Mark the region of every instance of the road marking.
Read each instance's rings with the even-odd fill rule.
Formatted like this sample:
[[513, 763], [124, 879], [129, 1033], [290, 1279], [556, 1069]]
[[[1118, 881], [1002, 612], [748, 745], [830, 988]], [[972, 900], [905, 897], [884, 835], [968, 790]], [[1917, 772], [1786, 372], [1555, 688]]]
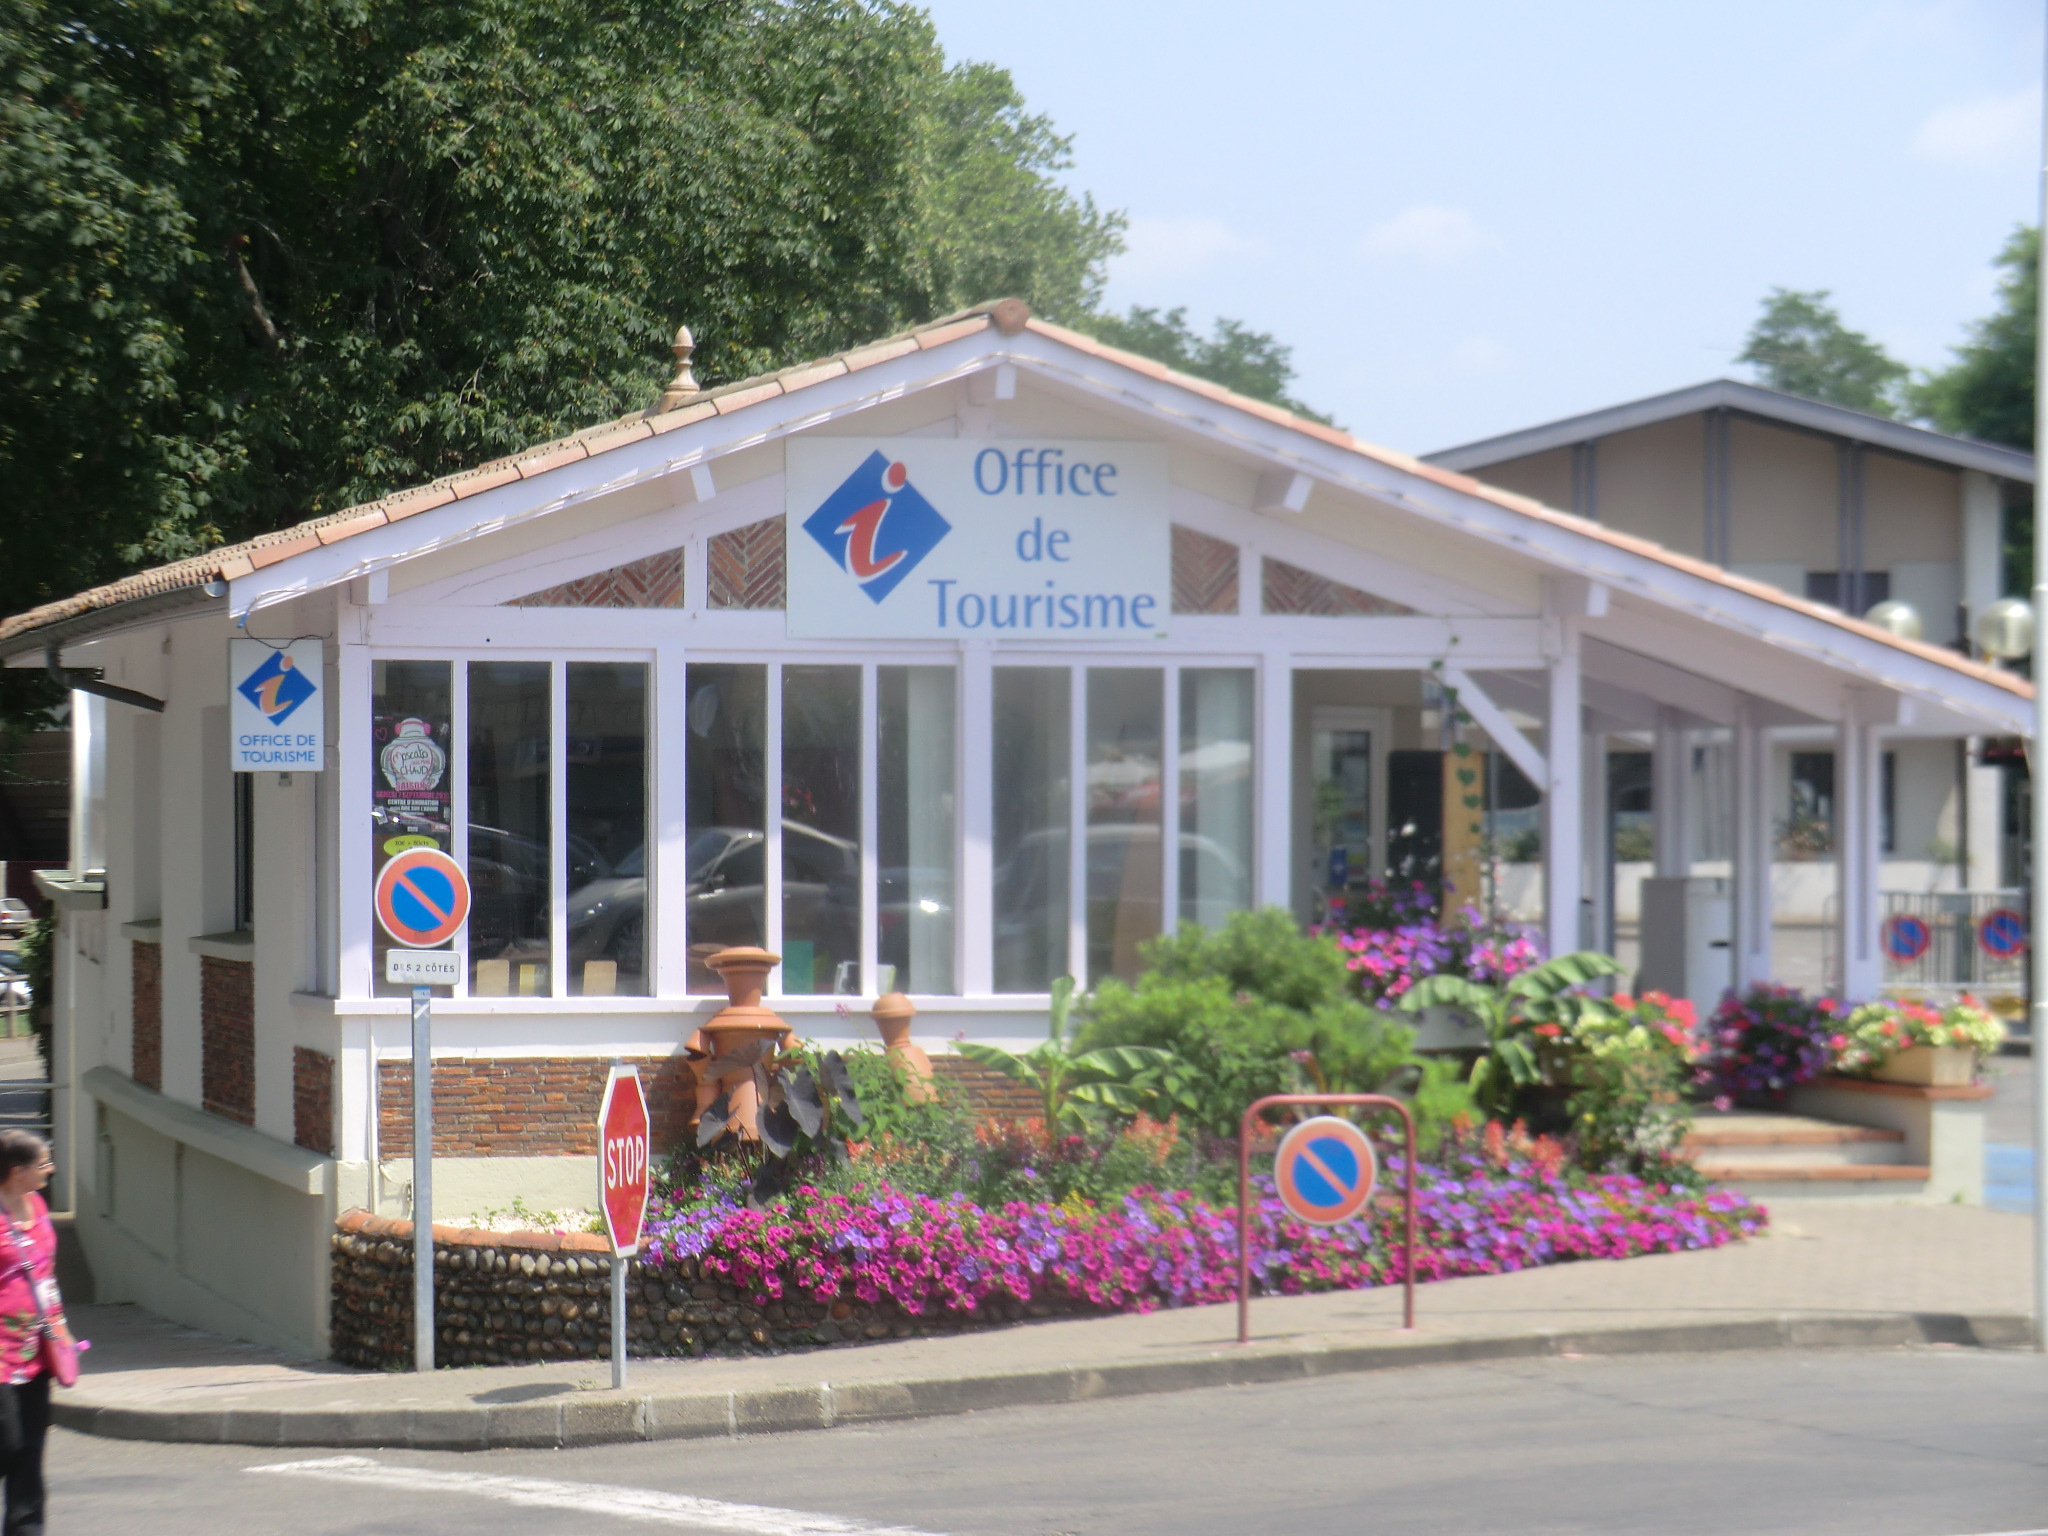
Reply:
[[1974, 1536], [2048, 1536], [2048, 1528], [2027, 1530], [1987, 1533], [1974, 1533]]
[[386, 1465], [365, 1457], [339, 1456], [322, 1459], [253, 1466], [248, 1471], [371, 1485], [410, 1492], [439, 1492], [491, 1499], [511, 1504], [603, 1515], [651, 1523], [687, 1526], [744, 1536], [935, 1536], [926, 1532], [780, 1508], [726, 1502], [624, 1486]]

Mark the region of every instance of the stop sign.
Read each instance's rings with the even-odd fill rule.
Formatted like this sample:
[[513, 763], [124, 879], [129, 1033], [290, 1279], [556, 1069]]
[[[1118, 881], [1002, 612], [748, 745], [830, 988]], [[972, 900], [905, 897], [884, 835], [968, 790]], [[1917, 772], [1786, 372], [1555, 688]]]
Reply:
[[609, 1073], [599, 1117], [601, 1198], [608, 1233], [614, 1252], [623, 1258], [637, 1253], [649, 1190], [650, 1117], [636, 1066], [614, 1066]]

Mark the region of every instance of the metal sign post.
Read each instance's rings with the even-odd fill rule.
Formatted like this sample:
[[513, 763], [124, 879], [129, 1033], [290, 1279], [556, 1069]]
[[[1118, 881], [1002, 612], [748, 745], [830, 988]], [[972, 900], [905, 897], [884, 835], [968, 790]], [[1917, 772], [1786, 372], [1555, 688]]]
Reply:
[[[1267, 1108], [1295, 1106], [1333, 1107], [1338, 1106], [1390, 1108], [1398, 1113], [1404, 1125], [1405, 1143], [1403, 1182], [1405, 1217], [1403, 1245], [1404, 1329], [1414, 1329], [1416, 1189], [1415, 1178], [1416, 1150], [1414, 1120], [1407, 1104], [1390, 1096], [1371, 1094], [1271, 1095], [1255, 1100], [1245, 1111], [1239, 1127], [1240, 1179], [1238, 1213], [1239, 1277], [1238, 1318], [1238, 1344], [1249, 1343], [1250, 1256], [1249, 1239], [1250, 1174], [1249, 1167], [1251, 1141], [1257, 1117]], [[1369, 1170], [1365, 1170], [1362, 1196], [1369, 1196], [1371, 1187]], [[1325, 1218], [1311, 1214], [1303, 1218], [1321, 1223]], [[1334, 1199], [1328, 1203], [1342, 1207], [1350, 1201]], [[1317, 1198], [1311, 1206], [1325, 1203]]]
[[415, 1369], [431, 1373], [435, 1362], [435, 1318], [432, 1168], [431, 1005], [434, 985], [456, 985], [462, 977], [462, 957], [454, 950], [431, 947], [450, 942], [463, 929], [471, 902], [467, 873], [455, 859], [438, 849], [415, 848], [399, 853], [384, 866], [374, 886], [374, 913], [381, 928], [399, 945], [385, 954], [385, 981], [412, 988], [412, 1062]]
[[417, 1371], [432, 1372], [435, 1362], [435, 1301], [432, 1222], [432, 1189], [431, 986], [419, 985], [412, 989], [412, 1063], [414, 1269], [415, 1365]]
[[625, 1387], [628, 1325], [627, 1262], [638, 1250], [649, 1192], [651, 1122], [638, 1068], [614, 1062], [609, 1073], [598, 1119], [601, 1206], [612, 1248], [611, 1275], [612, 1388]]
[[[2042, 499], [2037, 493], [2033, 520], [2032, 669], [2034, 716], [2028, 763], [2031, 785], [2029, 910], [2037, 921], [2048, 912], [2048, 792], [2044, 792], [2044, 775], [2032, 765], [2048, 745], [2048, 517], [2039, 510]], [[2048, 1350], [2048, 944], [2037, 942], [2030, 947], [2029, 1047], [2034, 1078], [2033, 1175], [2034, 1318], [2036, 1350]], [[2037, 325], [2035, 368], [2035, 442], [2037, 455], [2048, 448], [2048, 389], [2040, 386], [2048, 377], [2048, 325]], [[2048, 218], [2048, 117], [2044, 117], [2042, 148], [2042, 199], [2038, 216]], [[2048, 274], [2048, 240], [2040, 241], [2037, 275]]]

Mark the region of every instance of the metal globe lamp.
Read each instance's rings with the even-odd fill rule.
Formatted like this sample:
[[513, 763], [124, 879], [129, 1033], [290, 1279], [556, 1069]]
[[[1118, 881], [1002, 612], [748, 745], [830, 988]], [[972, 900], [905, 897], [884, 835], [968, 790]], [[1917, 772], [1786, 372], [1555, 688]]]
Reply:
[[1978, 617], [1973, 627], [1973, 638], [1981, 651], [1990, 656], [2007, 661], [2030, 655], [2034, 647], [2035, 619], [2030, 603], [2018, 597], [2004, 597], [1988, 605]]
[[1875, 604], [1864, 614], [1865, 620], [1903, 639], [1920, 640], [1924, 635], [1924, 625], [1918, 612], [1911, 604], [1895, 599], [1889, 599]]

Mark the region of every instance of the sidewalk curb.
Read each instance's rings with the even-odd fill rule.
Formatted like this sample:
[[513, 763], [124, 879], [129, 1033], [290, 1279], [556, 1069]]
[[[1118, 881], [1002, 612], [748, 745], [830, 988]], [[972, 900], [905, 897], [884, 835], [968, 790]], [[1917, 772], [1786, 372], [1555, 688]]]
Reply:
[[1416, 1366], [1582, 1355], [1618, 1355], [1771, 1349], [1879, 1348], [1934, 1344], [2020, 1348], [2032, 1343], [2031, 1319], [2024, 1314], [1808, 1314], [1661, 1325], [1315, 1347], [1228, 1347], [1174, 1360], [836, 1384], [642, 1396], [578, 1393], [558, 1401], [425, 1408], [283, 1409], [152, 1409], [95, 1405], [86, 1393], [62, 1394], [53, 1404], [55, 1422], [66, 1429], [108, 1438], [264, 1447], [407, 1448], [449, 1450], [575, 1447], [624, 1442], [723, 1437], [943, 1416], [1014, 1406], [1058, 1404], [1234, 1385], [1250, 1385]]

